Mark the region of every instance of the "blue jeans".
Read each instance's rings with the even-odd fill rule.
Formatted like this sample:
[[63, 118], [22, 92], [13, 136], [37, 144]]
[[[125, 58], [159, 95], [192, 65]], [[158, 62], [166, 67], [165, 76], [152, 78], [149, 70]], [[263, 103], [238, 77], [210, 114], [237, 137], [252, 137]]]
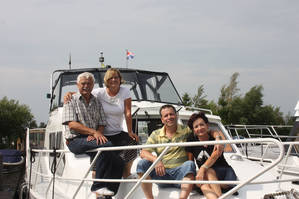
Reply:
[[[124, 165], [123, 159], [121, 159], [116, 151], [103, 151], [99, 156], [96, 161], [96, 179], [102, 179], [104, 178], [109, 179], [120, 179], [122, 176]], [[75, 154], [88, 154], [92, 159], [96, 154], [95, 152], [91, 153], [86, 153], [86, 151], [102, 147], [108, 147], [113, 146], [111, 142], [107, 142], [104, 144], [97, 144], [95, 140], [87, 141], [87, 136], [79, 136], [75, 138], [70, 140], [69, 141], [68, 145], [69, 150]], [[99, 182], [93, 182], [91, 189], [91, 192], [101, 188], [106, 187], [115, 193], [118, 191], [119, 183]]]
[[[149, 176], [153, 179], [160, 180], [181, 180], [187, 175], [191, 173], [195, 176], [196, 174], [196, 169], [195, 165], [193, 161], [186, 161], [180, 166], [173, 168], [165, 169], [166, 174], [163, 176], [158, 176], [155, 171], [155, 169], [153, 169]], [[137, 167], [137, 173], [141, 173], [144, 174], [152, 164], [153, 163], [145, 159], [143, 159], [139, 161]], [[172, 187], [181, 188], [181, 184], [166, 184], [162, 183], [164, 184], [157, 184], [161, 187]]]

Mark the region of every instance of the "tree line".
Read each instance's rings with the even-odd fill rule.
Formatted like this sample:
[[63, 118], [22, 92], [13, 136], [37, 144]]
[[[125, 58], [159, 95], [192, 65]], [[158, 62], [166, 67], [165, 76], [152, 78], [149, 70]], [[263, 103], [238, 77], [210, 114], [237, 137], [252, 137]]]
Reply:
[[0, 148], [15, 148], [17, 139], [25, 140], [25, 136], [26, 128], [35, 128], [39, 127], [41, 128], [47, 126], [42, 121], [38, 126], [30, 109], [29, 106], [21, 104], [16, 100], [10, 100], [6, 97], [3, 97], [0, 101]]
[[294, 121], [289, 112], [284, 118], [282, 111], [281, 113], [280, 108], [272, 105], [264, 105], [263, 98], [263, 85], [257, 85], [253, 86], [250, 90], [243, 95], [240, 94], [240, 90], [238, 87], [238, 81], [239, 73], [235, 72], [230, 78], [229, 83], [222, 86], [221, 88], [219, 97], [217, 102], [212, 101], [214, 100], [208, 101], [206, 98], [207, 96], [204, 91], [204, 85], [200, 85], [197, 90], [197, 93], [193, 97], [185, 92], [182, 97], [183, 103], [186, 106], [190, 106], [203, 108], [210, 109], [215, 115], [219, 115], [225, 125], [232, 124], [245, 124], [249, 125], [252, 124], [258, 125], [271, 124], [280, 125], [293, 124]]

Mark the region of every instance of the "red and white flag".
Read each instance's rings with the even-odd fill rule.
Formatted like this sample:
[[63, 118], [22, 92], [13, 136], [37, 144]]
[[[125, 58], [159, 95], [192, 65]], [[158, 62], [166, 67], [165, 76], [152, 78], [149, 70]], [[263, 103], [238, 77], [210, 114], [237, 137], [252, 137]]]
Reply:
[[133, 59], [135, 55], [135, 54], [129, 51], [127, 51], [127, 59], [130, 60], [128, 59]]

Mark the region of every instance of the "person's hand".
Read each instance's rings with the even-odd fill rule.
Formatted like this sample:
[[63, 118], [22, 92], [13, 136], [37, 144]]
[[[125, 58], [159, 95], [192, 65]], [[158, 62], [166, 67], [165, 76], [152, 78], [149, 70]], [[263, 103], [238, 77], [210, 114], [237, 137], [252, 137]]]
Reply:
[[[196, 180], [203, 181], [204, 180], [204, 176], [205, 174], [206, 168], [202, 167], [200, 167], [198, 173], [197, 171]], [[202, 184], [199, 184], [200, 187]]]
[[219, 145], [215, 145], [213, 151], [214, 152], [216, 152], [217, 156], [220, 157], [224, 150], [224, 145], [222, 144], [217, 144]]
[[[225, 145], [221, 144], [217, 144], [215, 145], [214, 146], [214, 152], [216, 150], [220, 153], [222, 153], [224, 151]], [[214, 136], [215, 134], [216, 133], [216, 135], [215, 140], [218, 141], [222, 140], [222, 138], [220, 134], [220, 132], [215, 132], [214, 131]]]
[[138, 143], [139, 139], [138, 135], [136, 135], [136, 134], [131, 132], [131, 134], [129, 131], [128, 135], [134, 140]]
[[94, 136], [90, 135], [87, 137], [87, 140], [88, 142], [94, 140], [96, 138]]
[[155, 166], [155, 170], [157, 175], [160, 176], [164, 176], [165, 174], [165, 169], [164, 165], [160, 160]]
[[214, 146], [214, 150], [218, 150], [221, 154], [224, 150], [224, 145], [222, 144], [218, 144]]
[[64, 104], [68, 103], [71, 99], [73, 94], [75, 93], [73, 92], [67, 92], [64, 97], [63, 100], [64, 98]]
[[95, 131], [93, 135], [93, 137], [97, 140], [97, 144], [99, 144], [100, 141], [100, 144], [103, 144], [107, 142], [108, 141], [106, 137], [99, 131]]

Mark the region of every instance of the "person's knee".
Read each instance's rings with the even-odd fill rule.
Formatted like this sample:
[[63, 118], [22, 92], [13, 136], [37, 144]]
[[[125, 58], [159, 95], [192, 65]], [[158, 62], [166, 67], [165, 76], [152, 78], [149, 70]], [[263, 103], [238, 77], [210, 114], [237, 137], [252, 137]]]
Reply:
[[216, 173], [214, 169], [210, 168], [206, 171], [208, 175], [212, 175], [216, 176]]
[[195, 178], [193, 173], [189, 173], [183, 178], [186, 178], [190, 180], [194, 180]]
[[112, 142], [110, 141], [108, 141], [104, 143], [97, 142], [97, 140], [93, 140], [91, 141], [90, 141], [85, 145], [90, 149], [88, 150], [92, 149], [104, 147], [110, 147], [114, 146]]
[[196, 167], [194, 162], [193, 161], [189, 161], [189, 160], [183, 163], [185, 164], [181, 165], [184, 167], [182, 169], [188, 174], [190, 174], [195, 175], [196, 173]]
[[76, 155], [79, 155], [84, 153], [85, 151], [78, 147], [68, 147], [70, 151]]
[[201, 191], [205, 192], [203, 191], [210, 190], [211, 189], [209, 184], [203, 184], [201, 185], [197, 185], [201, 190]]
[[145, 173], [147, 171], [151, 164], [151, 162], [145, 159], [142, 159], [138, 162], [137, 167], [137, 173]]
[[114, 146], [112, 142], [110, 141], [105, 142], [107, 143], [101, 144], [106, 147], [110, 147]]

